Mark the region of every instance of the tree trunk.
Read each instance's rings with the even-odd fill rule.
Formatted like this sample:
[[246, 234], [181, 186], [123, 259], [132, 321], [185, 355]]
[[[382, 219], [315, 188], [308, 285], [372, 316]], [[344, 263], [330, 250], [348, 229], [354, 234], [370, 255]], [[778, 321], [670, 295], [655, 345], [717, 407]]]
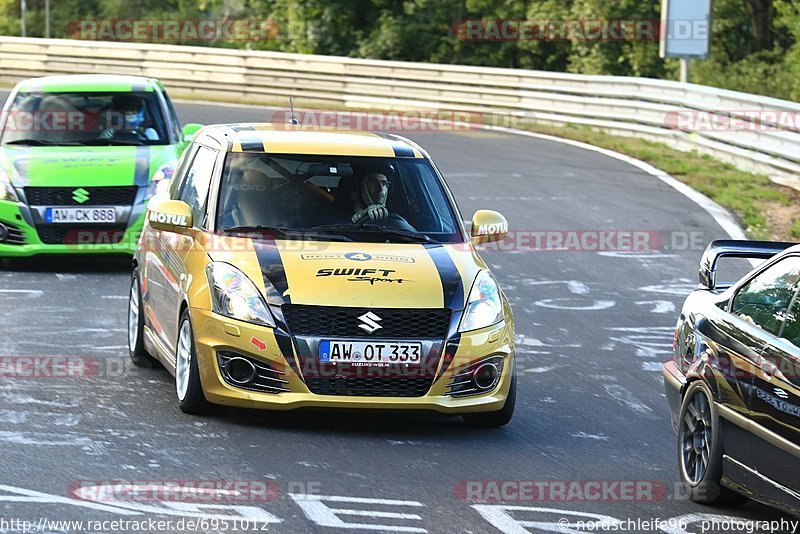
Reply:
[[772, 49], [773, 43], [772, 18], [772, 0], [746, 0], [750, 10], [751, 26], [751, 52], [755, 52]]

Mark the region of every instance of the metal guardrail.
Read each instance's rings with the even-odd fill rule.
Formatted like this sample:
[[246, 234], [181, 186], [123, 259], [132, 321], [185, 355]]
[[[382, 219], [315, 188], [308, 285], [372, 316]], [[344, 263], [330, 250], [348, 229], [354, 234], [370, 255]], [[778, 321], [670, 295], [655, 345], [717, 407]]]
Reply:
[[[356, 109], [458, 111], [482, 114], [485, 122], [509, 126], [522, 119], [545, 124], [579, 124], [616, 134], [663, 142], [682, 150], [697, 150], [750, 171], [767, 174], [775, 181], [800, 189], [800, 104], [787, 101], [690, 84], [643, 78], [582, 75], [524, 70], [400, 62], [283, 53], [182, 46], [7, 37], [0, 37], [0, 83], [10, 84], [25, 78], [51, 74], [110, 73], [159, 77], [175, 96], [250, 103], [281, 100], [291, 95], [304, 102]], [[725, 119], [726, 114], [741, 119], [739, 129], [678, 129], [674, 123], [677, 113], [701, 113], [705, 119]], [[792, 123], [773, 123], [762, 113], [773, 111], [797, 119]], [[746, 113], [759, 113], [758, 122]]]

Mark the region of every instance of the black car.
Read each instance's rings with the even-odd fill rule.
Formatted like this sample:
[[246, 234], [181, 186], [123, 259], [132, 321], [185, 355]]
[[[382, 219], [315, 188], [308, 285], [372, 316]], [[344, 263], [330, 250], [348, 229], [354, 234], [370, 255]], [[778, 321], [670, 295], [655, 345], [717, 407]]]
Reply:
[[[800, 294], [800, 246], [791, 243], [722, 240], [712, 242], [705, 251], [700, 266], [700, 285], [686, 299], [677, 324], [674, 342], [674, 358], [663, 365], [666, 393], [676, 433], [679, 473], [691, 500], [715, 505], [748, 497], [800, 516]], [[716, 281], [718, 259], [724, 256], [766, 260], [736, 283], [718, 287]]]

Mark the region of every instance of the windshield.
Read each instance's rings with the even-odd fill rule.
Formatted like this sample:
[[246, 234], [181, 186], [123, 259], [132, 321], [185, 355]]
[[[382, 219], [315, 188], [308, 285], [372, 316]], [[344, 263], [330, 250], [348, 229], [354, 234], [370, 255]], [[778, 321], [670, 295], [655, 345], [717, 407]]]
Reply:
[[165, 120], [156, 92], [34, 92], [18, 93], [10, 108], [3, 115], [3, 129], [1, 141], [3, 145], [36, 146], [51, 146], [79, 145], [90, 146], [119, 145], [160, 145], [169, 144]]
[[306, 237], [323, 239], [327, 236], [356, 241], [457, 243], [463, 241], [455, 207], [450, 202], [443, 185], [429, 162], [423, 159], [230, 153], [226, 159], [221, 182], [217, 220], [217, 228], [230, 232], [267, 230], [276, 233], [303, 233]]

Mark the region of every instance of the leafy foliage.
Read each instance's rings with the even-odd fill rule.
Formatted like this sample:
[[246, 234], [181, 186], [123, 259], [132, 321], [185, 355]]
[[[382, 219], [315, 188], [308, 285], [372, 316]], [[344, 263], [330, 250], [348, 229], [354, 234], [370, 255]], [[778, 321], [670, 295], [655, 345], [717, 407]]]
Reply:
[[[677, 75], [677, 61], [660, 59], [657, 42], [649, 40], [507, 40], [481, 41], [465, 39], [459, 29], [465, 21], [523, 20], [550, 21], [622, 20], [655, 21], [660, 17], [660, 0], [613, 0], [137, 0], [51, 0], [52, 37], [73, 37], [76, 21], [135, 19], [164, 20], [242, 20], [265, 21], [272, 30], [268, 39], [235, 41], [222, 39], [203, 42], [184, 41], [177, 44], [235, 47], [345, 56], [618, 75], [673, 78]], [[709, 60], [693, 62], [693, 82], [800, 101], [800, 86], [794, 81], [800, 78], [800, 4], [795, 0], [713, 0], [712, 52]], [[0, 34], [20, 35], [20, 1], [0, 0]], [[28, 0], [27, 35], [42, 36], [44, 31], [44, 0]]]

